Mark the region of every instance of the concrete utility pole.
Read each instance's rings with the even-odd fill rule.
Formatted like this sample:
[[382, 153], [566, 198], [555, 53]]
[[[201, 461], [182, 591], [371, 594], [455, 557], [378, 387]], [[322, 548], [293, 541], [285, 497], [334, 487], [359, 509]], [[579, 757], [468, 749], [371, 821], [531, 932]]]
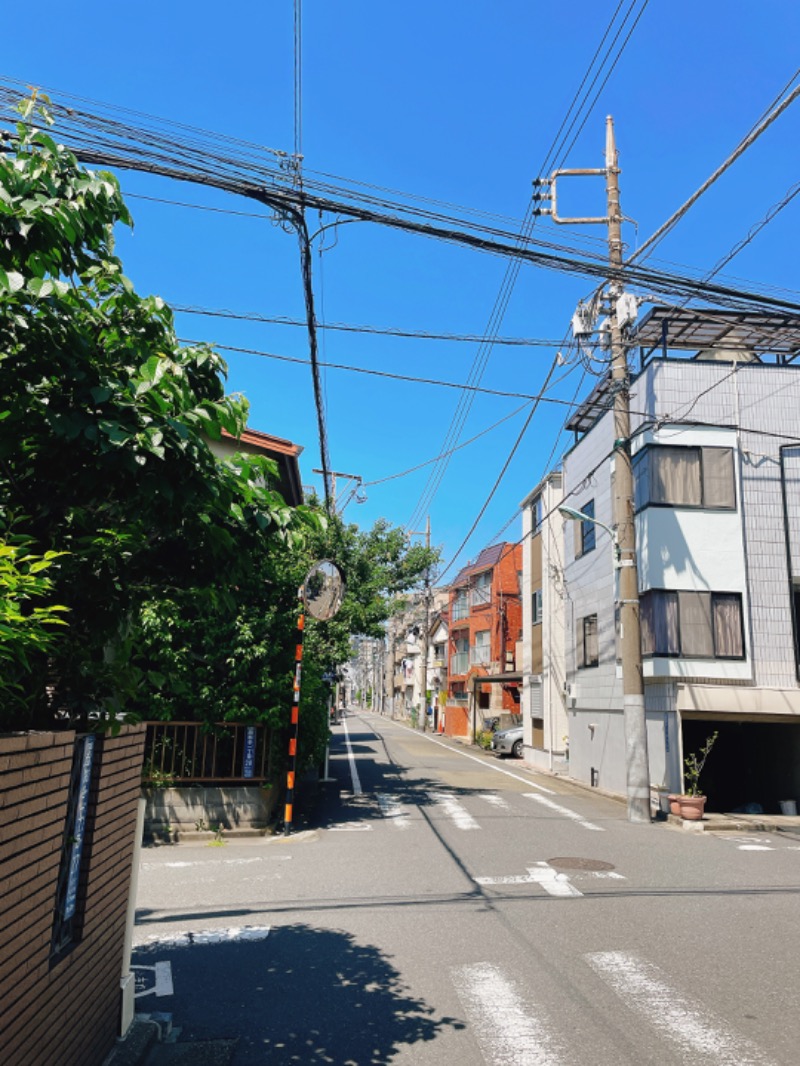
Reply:
[[[638, 584], [635, 539], [633, 483], [630, 448], [629, 372], [620, 311], [623, 266], [618, 156], [615, 141], [613, 119], [609, 116], [606, 121], [605, 167], [601, 169], [567, 169], [554, 171], [549, 180], [535, 181], [537, 187], [545, 185], [549, 191], [537, 194], [537, 199], [549, 199], [552, 207], [540, 209], [535, 213], [549, 214], [556, 223], [580, 224], [603, 223], [607, 224], [609, 255], [609, 317], [611, 348], [611, 378], [613, 395], [614, 459], [613, 524], [615, 534], [617, 591], [615, 602], [623, 687], [623, 701], [626, 747], [626, 774], [628, 819], [633, 822], [651, 822], [648, 755], [640, 635]], [[562, 218], [557, 215], [556, 180], [558, 176], [595, 176], [604, 175], [606, 183], [607, 217]]]
[[[422, 722], [420, 727], [423, 731], [427, 731], [427, 684], [429, 637], [430, 591], [430, 567], [426, 568], [423, 594], [424, 616], [421, 651], [422, 663], [422, 712], [421, 716]], [[430, 516], [427, 516], [424, 534], [426, 539], [426, 548], [430, 550], [431, 530]], [[410, 535], [421, 535], [421, 531], [410, 531]]]
[[[330, 483], [330, 493], [331, 509], [332, 513], [336, 513], [337, 493], [337, 478], [347, 481], [355, 481], [357, 487], [361, 484], [362, 476], [358, 475], [328, 470], [327, 473]], [[325, 471], [315, 468], [311, 472], [323, 475]], [[344, 506], [349, 502], [348, 498]]]
[[635, 822], [651, 822], [649, 768], [641, 652], [638, 583], [634, 519], [634, 490], [630, 446], [630, 405], [628, 360], [618, 313], [619, 298], [622, 293], [621, 269], [623, 264], [618, 160], [612, 116], [608, 116], [606, 122], [606, 176], [611, 313], [610, 318], [612, 359], [611, 374], [614, 391], [614, 474], [613, 523], [616, 530], [619, 557], [618, 570], [619, 643], [622, 669], [626, 752], [628, 819]]

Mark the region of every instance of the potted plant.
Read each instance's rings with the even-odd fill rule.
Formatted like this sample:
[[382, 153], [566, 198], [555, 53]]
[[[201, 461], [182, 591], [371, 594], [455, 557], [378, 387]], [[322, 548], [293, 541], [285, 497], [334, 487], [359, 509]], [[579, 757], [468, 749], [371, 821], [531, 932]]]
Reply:
[[685, 792], [677, 797], [680, 816], [687, 820], [702, 820], [707, 797], [701, 793], [699, 785], [699, 778], [709, 754], [718, 736], [718, 730], [707, 738], [705, 744], [697, 753], [692, 752], [684, 760], [684, 769]]

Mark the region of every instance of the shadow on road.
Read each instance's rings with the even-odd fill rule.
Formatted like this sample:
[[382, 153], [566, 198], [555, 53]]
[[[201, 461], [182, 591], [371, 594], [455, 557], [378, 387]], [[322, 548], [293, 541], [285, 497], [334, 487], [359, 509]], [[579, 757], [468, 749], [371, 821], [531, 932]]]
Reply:
[[360, 943], [349, 933], [296, 924], [274, 929], [264, 941], [199, 944], [177, 947], [162, 944], [136, 950], [135, 964], [146, 965], [167, 957], [173, 966], [174, 994], [169, 1007], [183, 1029], [181, 1040], [238, 1039], [235, 1066], [252, 1066], [265, 1063], [323, 1063], [335, 1066], [379, 1066], [390, 1062], [400, 1049], [436, 1039], [441, 1030], [460, 1030], [466, 1026], [459, 1019], [437, 1016], [433, 1008], [409, 990], [387, 956], [375, 946]]

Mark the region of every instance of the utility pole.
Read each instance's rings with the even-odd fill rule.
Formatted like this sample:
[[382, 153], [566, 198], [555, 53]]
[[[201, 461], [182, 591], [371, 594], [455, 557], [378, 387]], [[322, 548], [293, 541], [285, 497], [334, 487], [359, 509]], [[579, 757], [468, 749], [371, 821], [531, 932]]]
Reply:
[[[351, 474], [329, 470], [326, 472], [330, 482], [330, 497], [331, 513], [335, 514], [336, 510], [337, 494], [337, 477], [347, 481], [352, 481], [356, 483], [356, 487], [360, 486], [363, 478], [359, 475]], [[316, 468], [311, 471], [316, 474], [324, 475], [325, 471]], [[342, 509], [343, 510], [349, 500], [349, 497]]]
[[[427, 685], [429, 638], [430, 592], [430, 566], [426, 567], [423, 596], [424, 616], [421, 653], [422, 663], [422, 720], [421, 729], [427, 732]], [[425, 537], [426, 548], [430, 550], [431, 530], [430, 516], [428, 515], [426, 521]], [[421, 531], [410, 531], [410, 535], [421, 535]]]
[[628, 819], [634, 822], [651, 822], [649, 768], [641, 652], [638, 583], [634, 519], [634, 492], [630, 445], [630, 382], [626, 348], [623, 339], [618, 306], [622, 290], [621, 269], [623, 264], [618, 160], [612, 116], [608, 116], [606, 122], [606, 178], [611, 312], [610, 316], [612, 361], [611, 374], [614, 393], [614, 472], [613, 523], [616, 530], [619, 559], [618, 568], [619, 643], [622, 668], [626, 754]]
[[[620, 206], [619, 171], [613, 120], [609, 115], [606, 122], [605, 167], [601, 169], [571, 169], [554, 171], [550, 178], [535, 182], [535, 186], [545, 186], [548, 192], [535, 194], [537, 199], [549, 199], [552, 207], [539, 209], [536, 213], [549, 214], [556, 223], [580, 224], [603, 223], [607, 226], [609, 257], [609, 312], [614, 439], [613, 528], [616, 550], [617, 592], [615, 598], [616, 621], [622, 672], [624, 723], [626, 747], [627, 818], [633, 822], [651, 822], [649, 769], [640, 636], [638, 582], [635, 539], [633, 483], [630, 447], [630, 417], [629, 372], [620, 304], [623, 293], [622, 278], [623, 261], [621, 227], [623, 218]], [[606, 184], [606, 218], [563, 218], [557, 216], [556, 179], [560, 176], [595, 176], [604, 175]]]

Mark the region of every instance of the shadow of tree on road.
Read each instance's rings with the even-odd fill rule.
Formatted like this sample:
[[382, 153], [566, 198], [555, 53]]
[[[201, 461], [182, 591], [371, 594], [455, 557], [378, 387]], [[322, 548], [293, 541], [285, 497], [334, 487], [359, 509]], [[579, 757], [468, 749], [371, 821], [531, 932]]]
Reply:
[[162, 944], [135, 950], [137, 965], [168, 957], [172, 965], [175, 993], [171, 1006], [177, 1023], [183, 1027], [181, 1040], [238, 1039], [236, 1066], [253, 1066], [267, 1062], [312, 1064], [323, 1063], [333, 1066], [380, 1066], [411, 1045], [435, 1040], [443, 1032], [465, 1029], [464, 1021], [436, 1014], [435, 1009], [409, 989], [387, 955], [374, 945], [362, 944], [346, 931], [318, 929], [302, 923], [273, 928], [266, 940], [176, 946]]

